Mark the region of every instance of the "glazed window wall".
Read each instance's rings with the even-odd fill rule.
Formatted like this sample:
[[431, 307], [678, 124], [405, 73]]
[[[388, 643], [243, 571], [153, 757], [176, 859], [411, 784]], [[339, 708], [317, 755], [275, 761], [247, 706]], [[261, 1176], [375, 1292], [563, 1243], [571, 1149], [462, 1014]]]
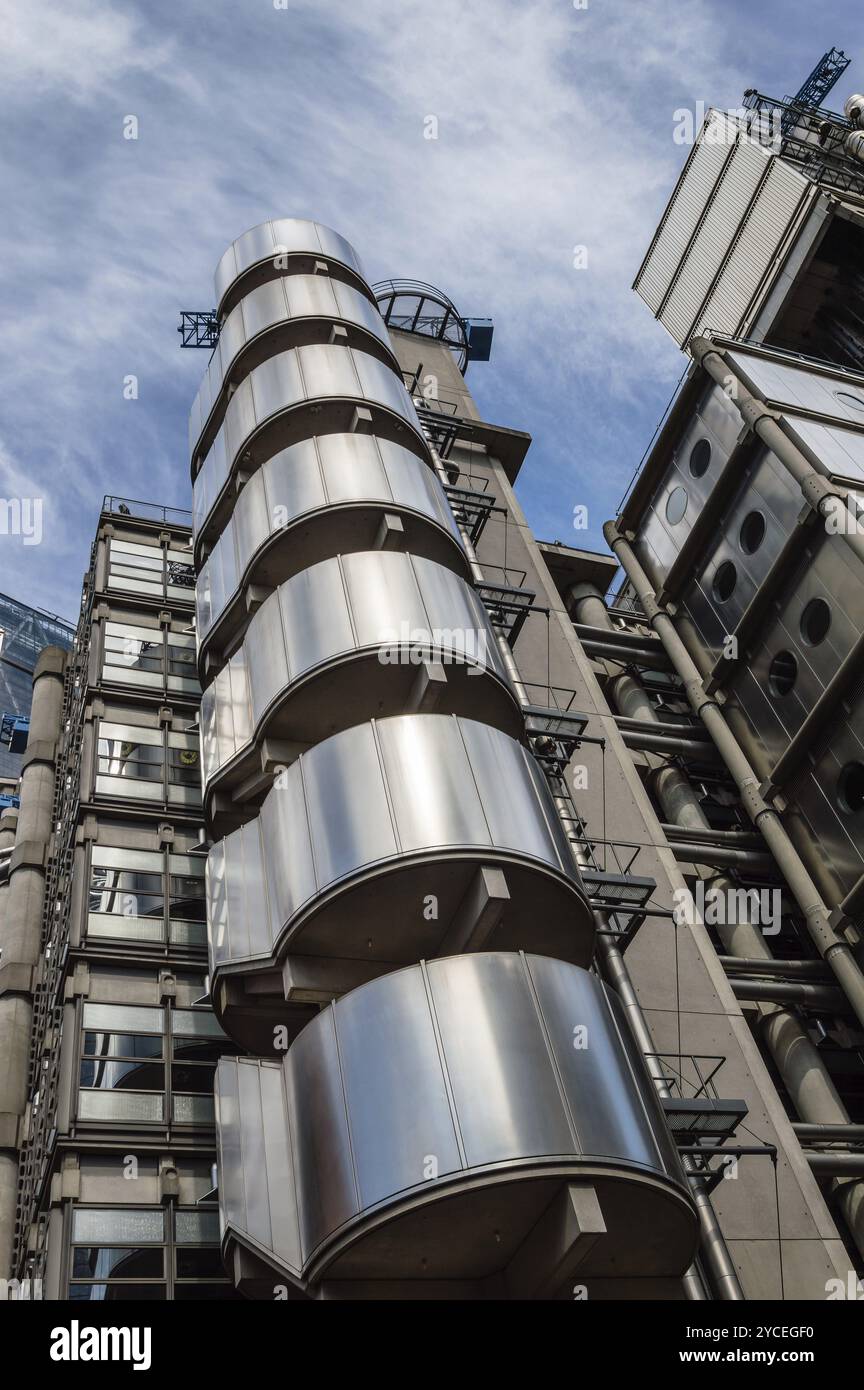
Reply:
[[113, 539], [109, 542], [107, 586], [108, 590], [120, 590], [160, 599], [171, 598], [189, 602], [194, 598], [195, 575], [188, 551], [173, 548]]
[[230, 1300], [238, 1296], [226, 1276], [219, 1253], [219, 1220], [217, 1208], [198, 1206], [191, 1208], [108, 1208], [78, 1207], [73, 1210], [69, 1264], [69, 1299], [76, 1301]]
[[200, 857], [159, 852], [140, 851], [93, 845], [91, 852], [86, 937], [140, 942], [154, 942], [205, 948], [206, 944], [205, 861]]
[[122, 725], [100, 720], [98, 731], [97, 767], [95, 789], [98, 794], [158, 802], [177, 802], [187, 806], [201, 806], [199, 745], [197, 735], [132, 725]]
[[170, 1000], [162, 1007], [84, 1002], [83, 1006], [78, 1069], [78, 1120], [126, 1124], [213, 1125], [214, 1114], [212, 1090], [215, 1065], [220, 1055], [234, 1050], [209, 1009], [176, 1007]]
[[197, 677], [195, 639], [193, 633], [189, 635], [109, 621], [105, 626], [104, 649], [102, 674], [103, 680], [135, 685], [142, 688], [196, 695], [201, 692]]

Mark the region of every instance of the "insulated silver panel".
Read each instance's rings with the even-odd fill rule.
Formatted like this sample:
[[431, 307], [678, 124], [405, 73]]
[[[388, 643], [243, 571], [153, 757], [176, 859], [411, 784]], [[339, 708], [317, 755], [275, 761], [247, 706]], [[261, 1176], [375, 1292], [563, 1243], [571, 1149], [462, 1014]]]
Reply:
[[[243, 585], [254, 583], [275, 584], [335, 554], [373, 548], [385, 512], [398, 514], [403, 524], [407, 550], [435, 560], [457, 573], [468, 574], [467, 562], [444, 490], [434, 471], [417, 456], [393, 442], [370, 435], [336, 434], [306, 440], [278, 453], [255, 473], [240, 493], [233, 514], [200, 572], [196, 587], [198, 636], [202, 644]], [[293, 530], [289, 544], [278, 543]]]
[[337, 233], [321, 224], [302, 219], [272, 219], [249, 230], [232, 243], [221, 259], [215, 273], [214, 281], [217, 306], [221, 304], [236, 279], [259, 262], [285, 255], [305, 255], [335, 261], [345, 266], [360, 278], [365, 279], [359, 258], [351, 245]]
[[[437, 697], [443, 712], [476, 714], [516, 734], [522, 722], [486, 608], [466, 581], [431, 561], [397, 552], [375, 551], [328, 559], [286, 581], [266, 599], [249, 623], [240, 651], [205, 691], [202, 700], [202, 750], [208, 778], [240, 752], [251, 737], [279, 736], [311, 744], [345, 726], [408, 708], [425, 659], [442, 664], [446, 678]], [[245, 712], [234, 707], [245, 696], [238, 666], [244, 665], [248, 676], [248, 701]], [[245, 734], [243, 742], [232, 743], [231, 734]]]
[[[588, 960], [592, 950], [593, 920], [551, 797], [529, 753], [504, 733], [466, 719], [433, 714], [400, 716], [350, 728], [320, 743], [280, 773], [257, 818], [215, 845], [207, 862], [211, 967], [250, 966], [286, 951], [398, 963], [437, 953], [482, 864], [503, 866], [510, 894], [496, 931], [506, 945], [541, 940], [566, 958]], [[266, 865], [266, 890], [260, 874], [261, 857]]]
[[[606, 1231], [580, 1264], [580, 1275], [675, 1275], [684, 1271], [695, 1247], [696, 1224], [691, 1201], [644, 1063], [624, 1050], [613, 999], [597, 977], [557, 959], [501, 953], [445, 958], [396, 972], [345, 995], [306, 1026], [283, 1059], [284, 1092], [273, 1084], [278, 1064], [231, 1058], [220, 1061], [217, 1086], [222, 1220], [228, 1250], [237, 1239], [289, 1274], [300, 1289], [315, 1297], [323, 1280], [495, 1280], [506, 1297], [518, 1249], [566, 1182], [590, 1182], [599, 1200]], [[282, 1183], [299, 1215], [268, 1241], [263, 1199], [279, 1204]], [[553, 1297], [564, 1274], [554, 1272], [561, 1254], [546, 1240], [549, 1265], [540, 1284]], [[254, 1198], [243, 1175], [252, 1161], [263, 1164]], [[253, 1072], [246, 1112], [238, 1101], [243, 1071]], [[268, 1072], [268, 1093], [253, 1077]]]
[[[222, 423], [196, 477], [193, 487], [193, 521], [198, 535], [239, 458], [256, 438], [256, 448], [268, 452], [259, 439], [263, 429], [294, 408], [315, 402], [324, 408], [329, 401], [370, 404], [391, 413], [417, 436], [419, 451], [427, 451], [414, 406], [402, 380], [386, 365], [353, 348], [314, 344], [279, 353], [253, 369], [230, 399]], [[274, 453], [286, 442], [283, 438], [270, 453]], [[337, 424], [332, 432], [341, 432], [345, 426]]]
[[[194, 459], [202, 432], [208, 424], [212, 432], [224, 409], [223, 391], [228, 378], [235, 387], [268, 347], [257, 340], [266, 333], [273, 351], [280, 340], [283, 348], [297, 345], [297, 332], [309, 333], [309, 321], [320, 320], [321, 341], [328, 341], [335, 325], [346, 326], [380, 343], [382, 360], [395, 364], [386, 327], [377, 309], [360, 290], [324, 275], [295, 275], [270, 281], [251, 289], [235, 306], [221, 325], [219, 337], [190, 411], [189, 424], [189, 453]], [[210, 418], [215, 406], [218, 410], [213, 422]], [[256, 344], [254, 353], [248, 352], [252, 344]]]

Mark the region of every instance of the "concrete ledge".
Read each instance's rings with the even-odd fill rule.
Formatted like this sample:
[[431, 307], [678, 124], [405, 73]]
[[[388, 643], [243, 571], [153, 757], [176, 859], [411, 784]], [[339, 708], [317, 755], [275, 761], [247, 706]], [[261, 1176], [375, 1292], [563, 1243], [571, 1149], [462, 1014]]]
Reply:
[[38, 740], [29, 743], [22, 757], [21, 768], [22, 772], [31, 765], [39, 762], [44, 763], [53, 767], [56, 763], [57, 751], [57, 740]]
[[44, 871], [47, 863], [47, 846], [37, 841], [25, 841], [15, 845], [10, 860], [10, 875], [19, 868], [26, 867], [39, 869]]
[[0, 964], [0, 997], [6, 994], [14, 993], [31, 996], [35, 993], [36, 977], [36, 968], [28, 963], [16, 961], [9, 961], [4, 964]]

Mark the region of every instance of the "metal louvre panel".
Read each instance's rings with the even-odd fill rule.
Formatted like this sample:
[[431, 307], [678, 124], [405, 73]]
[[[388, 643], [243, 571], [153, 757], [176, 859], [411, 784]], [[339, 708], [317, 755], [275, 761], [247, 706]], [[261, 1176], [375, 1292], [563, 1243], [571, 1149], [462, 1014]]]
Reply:
[[[732, 127], [728, 117], [722, 112], [712, 109], [707, 113], [705, 130], [689, 155], [682, 180], [667, 208], [661, 228], [635, 283], [634, 287], [656, 316], [688, 248], [706, 204], [719, 177], [729, 152], [732, 136]], [[716, 136], [716, 143], [704, 140], [705, 133]]]
[[776, 158], [771, 165], [765, 182], [759, 190], [717, 283], [697, 322], [687, 337], [702, 333], [707, 329], [735, 335], [741, 330], [747, 316], [747, 312], [765, 274], [771, 266], [787, 230], [808, 187], [805, 179]]
[[[660, 314], [661, 321], [682, 347], [690, 338], [702, 305], [740, 227], [771, 157], [762, 147], [739, 134], [730, 160], [724, 170], [717, 194], [709, 206], [685, 256], [678, 278]], [[719, 330], [725, 325], [711, 325]]]

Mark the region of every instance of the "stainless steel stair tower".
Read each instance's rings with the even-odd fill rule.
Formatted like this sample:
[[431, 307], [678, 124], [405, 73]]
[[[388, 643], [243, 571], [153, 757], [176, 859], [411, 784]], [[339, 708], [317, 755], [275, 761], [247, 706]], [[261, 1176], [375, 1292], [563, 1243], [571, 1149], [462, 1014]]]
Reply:
[[218, 340], [190, 419], [205, 810], [212, 839], [207, 871], [211, 998], [225, 1032], [253, 1055], [222, 1059], [217, 1077], [217, 1116], [223, 1253], [239, 1288], [257, 1297], [570, 1297], [581, 1278], [680, 1278], [693, 1260], [697, 1222], [687, 1181], [621, 1000], [591, 970], [597, 926], [564, 821], [526, 733], [526, 699], [511, 653], [493, 621], [465, 528], [451, 510], [442, 462], [407, 390], [385, 325], [354, 250], [336, 233], [312, 222], [282, 219], [253, 228], [229, 247], [216, 272]]

